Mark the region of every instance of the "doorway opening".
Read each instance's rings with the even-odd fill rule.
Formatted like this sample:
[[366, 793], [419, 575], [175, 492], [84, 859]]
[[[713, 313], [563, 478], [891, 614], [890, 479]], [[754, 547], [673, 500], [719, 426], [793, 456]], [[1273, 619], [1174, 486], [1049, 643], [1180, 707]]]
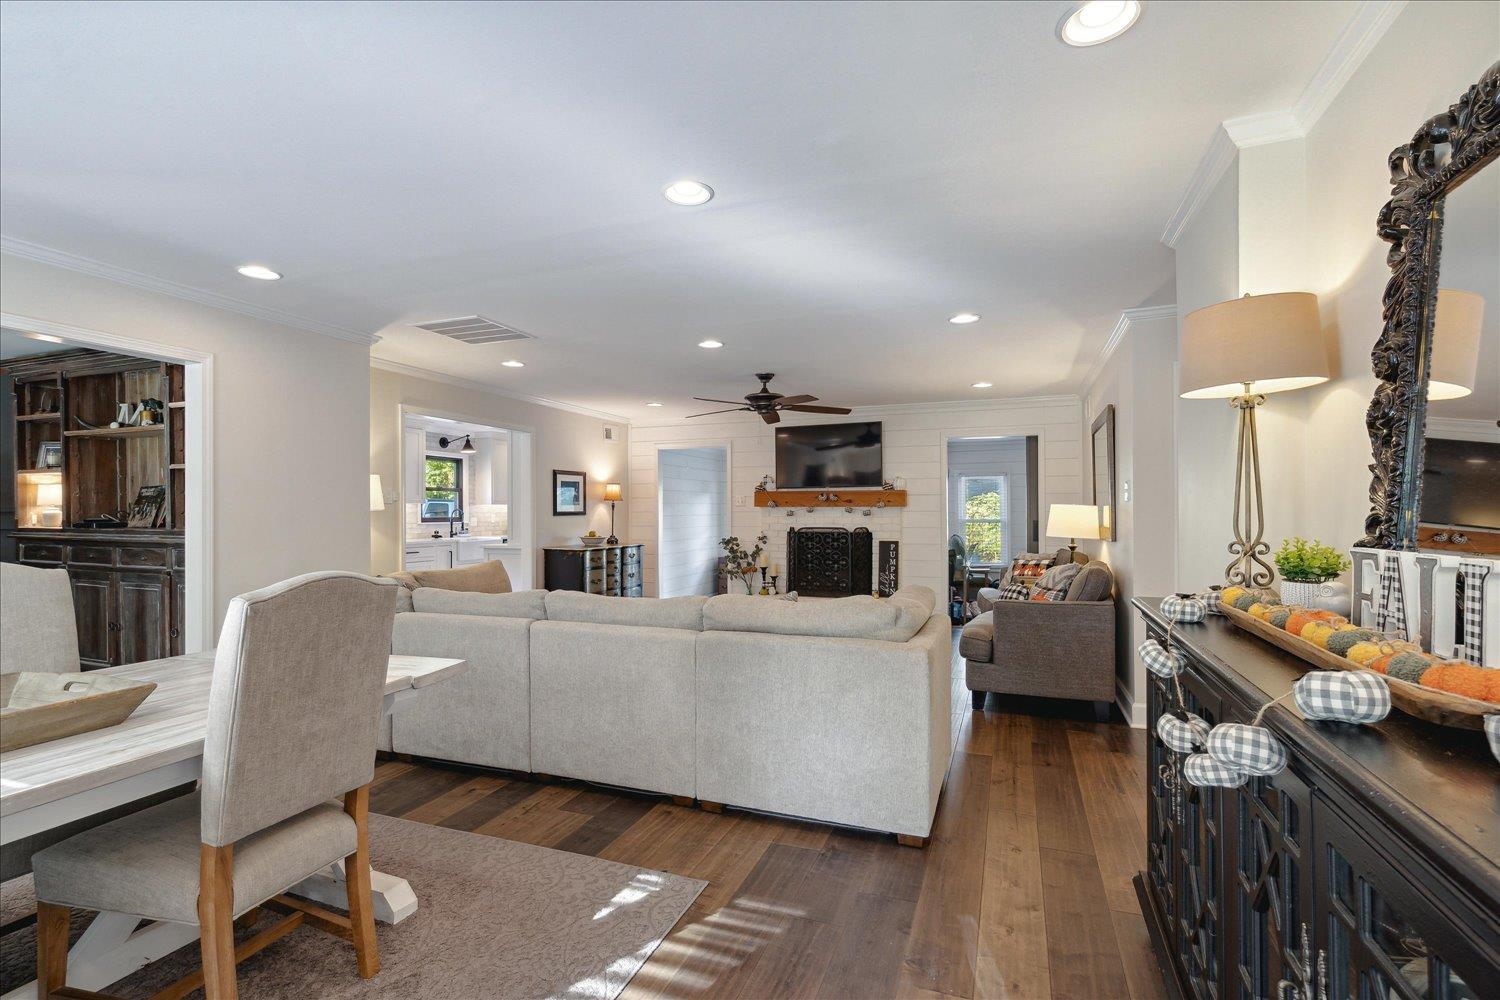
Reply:
[[205, 353], [7, 314], [0, 336], [0, 561], [68, 571], [82, 670], [132, 663], [208, 649], [217, 630], [213, 602], [210, 440], [212, 358]]
[[1033, 434], [995, 437], [949, 439], [946, 447], [948, 545], [954, 616], [965, 620], [977, 612], [976, 600], [978, 589], [996, 586], [1014, 557], [1037, 550], [1039, 543], [1039, 438]]
[[449, 569], [492, 561], [501, 561], [516, 591], [533, 587], [532, 432], [528, 430], [402, 406], [399, 493], [401, 570]]
[[719, 569], [720, 540], [729, 534], [729, 448], [727, 444], [661, 447], [658, 451], [658, 560], [657, 591], [659, 597], [711, 595], [719, 591], [721, 576]]

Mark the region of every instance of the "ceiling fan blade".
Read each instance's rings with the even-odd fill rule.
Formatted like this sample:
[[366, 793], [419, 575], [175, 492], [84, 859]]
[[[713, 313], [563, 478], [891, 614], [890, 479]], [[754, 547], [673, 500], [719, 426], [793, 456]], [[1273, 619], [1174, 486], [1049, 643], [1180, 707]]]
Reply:
[[761, 418], [768, 424], [775, 424], [780, 422], [780, 414], [774, 410], [760, 412]]
[[798, 404], [797, 405], [783, 406], [784, 409], [800, 412], [820, 413], [831, 414], [849, 414], [853, 411], [850, 408], [830, 406], [818, 406]]
[[698, 417], [745, 410], [750, 408], [741, 406], [730, 409], [715, 411], [710, 411], [703, 413], [688, 415], [688, 418]]
[[736, 401], [702, 397], [691, 397], [697, 401], [714, 402], [723, 403], [739, 407], [745, 406], [744, 400]]
[[818, 397], [810, 395], [799, 395], [797, 396], [784, 397], [776, 401], [778, 406], [781, 407], [811, 403], [816, 401]]

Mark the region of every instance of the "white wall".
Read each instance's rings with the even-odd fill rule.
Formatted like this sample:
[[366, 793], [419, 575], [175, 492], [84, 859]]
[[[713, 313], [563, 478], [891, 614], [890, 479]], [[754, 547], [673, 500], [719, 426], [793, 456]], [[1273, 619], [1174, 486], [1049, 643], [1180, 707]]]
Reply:
[[[656, 546], [657, 448], [670, 445], [690, 447], [709, 442], [731, 442], [731, 532], [748, 543], [762, 530], [768, 533], [773, 561], [785, 565], [786, 531], [791, 526], [869, 527], [875, 540], [899, 540], [901, 584], [918, 583], [934, 588], [942, 602], [947, 596], [947, 565], [944, 464], [947, 438], [1038, 434], [1042, 475], [1039, 493], [1043, 512], [1049, 502], [1077, 502], [1083, 488], [1079, 400], [1068, 396], [982, 402], [857, 408], [852, 415], [819, 420], [785, 419], [785, 424], [879, 420], [884, 424], [883, 455], [885, 478], [903, 477], [911, 499], [908, 508], [876, 511], [869, 517], [837, 508], [813, 513], [753, 507], [753, 488], [765, 474], [774, 474], [774, 436], [772, 428], [750, 414], [632, 426], [630, 445], [630, 531], [632, 539]], [[655, 559], [647, 553], [646, 593], [657, 594]]]
[[[1108, 405], [1115, 406], [1116, 539], [1080, 542], [1080, 548], [1110, 565], [1116, 577], [1117, 623], [1116, 670], [1122, 710], [1132, 724], [1145, 725], [1145, 671], [1134, 650], [1145, 637], [1144, 624], [1128, 603], [1137, 596], [1159, 597], [1175, 591], [1177, 515], [1176, 461], [1174, 448], [1176, 321], [1170, 318], [1130, 322], [1120, 343], [1085, 390], [1082, 429], [1086, 480], [1093, 476], [1092, 425]], [[1085, 488], [1084, 503], [1092, 494]]]
[[5, 312], [213, 355], [212, 474], [213, 619], [208, 629], [212, 644], [230, 597], [313, 569], [368, 569], [368, 465], [362, 444], [367, 436], [369, 399], [368, 348], [7, 254], [1, 262], [0, 305]]
[[949, 440], [947, 455], [948, 534], [958, 533], [965, 509], [959, 480], [965, 476], [1005, 475], [1007, 479], [1007, 515], [1004, 527], [1005, 562], [1026, 551], [1027, 527], [1027, 482], [1026, 441], [1024, 437], [968, 440]]
[[727, 534], [728, 518], [727, 474], [728, 458], [724, 447], [661, 450], [658, 457], [660, 519], [658, 596], [712, 595], [716, 592], [717, 560], [722, 553], [718, 541]]
[[[610, 506], [601, 499], [605, 482], [626, 483], [626, 427], [604, 419], [468, 387], [370, 366], [367, 359], [364, 374], [369, 393], [360, 438], [369, 437], [369, 472], [379, 473], [390, 491], [399, 473], [399, 405], [404, 403], [422, 411], [458, 419], [533, 432], [532, 452], [534, 528], [536, 546], [572, 542], [591, 529], [608, 535]], [[373, 572], [391, 572], [399, 567], [402, 513], [391, 506], [371, 515], [366, 559]], [[584, 516], [553, 516], [551, 491], [553, 469], [584, 471], [587, 477], [587, 508]], [[618, 506], [617, 527], [629, 526], [630, 494]], [[534, 580], [543, 580], [539, 551], [534, 560]], [[615, 429], [616, 439], [608, 442], [604, 437], [606, 425]], [[621, 540], [633, 540], [621, 529]], [[511, 498], [513, 516], [518, 498]]]

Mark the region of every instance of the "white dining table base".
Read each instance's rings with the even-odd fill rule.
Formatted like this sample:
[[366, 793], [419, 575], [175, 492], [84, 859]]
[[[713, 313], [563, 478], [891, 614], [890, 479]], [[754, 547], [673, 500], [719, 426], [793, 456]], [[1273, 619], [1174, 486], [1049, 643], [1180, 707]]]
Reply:
[[[149, 920], [128, 914], [106, 911], [98, 913], [68, 954], [68, 986], [87, 991], [99, 991], [199, 938], [199, 925]], [[95, 789], [91, 795], [8, 814], [6, 835], [25, 836], [34, 828], [47, 829], [99, 809], [198, 779], [202, 757], [188, 757], [173, 764]], [[392, 677], [381, 708], [386, 717], [440, 676], [452, 676], [468, 666], [464, 661], [392, 656]], [[417, 913], [417, 897], [406, 879], [371, 869], [372, 902], [376, 921], [394, 925]], [[348, 908], [343, 860], [293, 886], [288, 893], [343, 910]], [[396, 690], [397, 664], [416, 671], [437, 662], [448, 665]], [[34, 981], [2, 995], [1, 1000], [34, 1000], [38, 987]]]

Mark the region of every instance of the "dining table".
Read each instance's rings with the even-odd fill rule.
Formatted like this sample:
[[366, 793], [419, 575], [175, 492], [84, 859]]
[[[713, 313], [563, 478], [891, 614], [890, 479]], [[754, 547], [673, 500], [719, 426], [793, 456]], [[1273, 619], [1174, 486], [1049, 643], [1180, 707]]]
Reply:
[[[215, 651], [206, 651], [103, 669], [97, 673], [156, 683], [156, 687], [128, 719], [117, 725], [0, 753], [0, 845], [9, 844], [197, 781], [201, 772]], [[69, 951], [69, 986], [84, 990], [99, 990], [198, 938], [198, 925], [143, 920], [130, 914], [100, 912]], [[468, 668], [467, 660], [392, 654], [388, 663], [382, 710], [387, 717], [431, 685], [453, 678]], [[396, 924], [416, 913], [419, 904], [410, 884], [399, 876], [371, 870], [371, 886], [376, 920]], [[341, 907], [346, 903], [342, 861], [291, 888], [290, 893]], [[7, 993], [0, 1000], [35, 997], [34, 982]]]

